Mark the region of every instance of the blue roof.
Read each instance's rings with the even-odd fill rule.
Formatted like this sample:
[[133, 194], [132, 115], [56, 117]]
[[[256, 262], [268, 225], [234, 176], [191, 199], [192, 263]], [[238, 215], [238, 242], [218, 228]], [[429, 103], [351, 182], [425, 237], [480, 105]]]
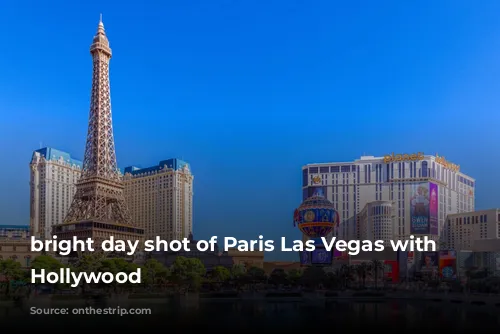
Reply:
[[136, 175], [144, 173], [158, 171], [162, 170], [165, 165], [166, 167], [171, 169], [176, 170], [174, 171], [181, 169], [185, 166], [186, 166], [190, 167], [188, 163], [184, 161], [179, 159], [174, 158], [172, 159], [164, 160], [160, 161], [158, 165], [150, 167], [145, 168], [141, 168], [134, 166], [130, 166], [125, 168], [124, 170], [124, 174], [129, 173], [133, 175]]
[[56, 149], [48, 147], [46, 147], [34, 151], [37, 152], [44, 156], [46, 160], [58, 160], [62, 158], [65, 162], [69, 163], [69, 164], [78, 166], [81, 168], [83, 163], [79, 160], [72, 158], [70, 154], [66, 152]]
[[29, 231], [30, 227], [29, 225], [0, 225], [0, 230], [24, 230]]

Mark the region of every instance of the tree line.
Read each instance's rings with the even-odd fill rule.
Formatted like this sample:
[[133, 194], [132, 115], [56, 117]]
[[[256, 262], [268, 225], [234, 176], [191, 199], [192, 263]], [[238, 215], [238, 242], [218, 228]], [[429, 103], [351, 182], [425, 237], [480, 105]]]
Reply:
[[[108, 258], [95, 254], [87, 254], [80, 257], [75, 264], [64, 264], [55, 258], [47, 255], [42, 255], [35, 258], [31, 264], [31, 268], [38, 271], [44, 268], [46, 272], [59, 272], [61, 268], [68, 268], [73, 272], [110, 272], [114, 274], [121, 272], [127, 273], [135, 272], [139, 266], [141, 270], [141, 287], [149, 289], [169, 286], [187, 290], [199, 290], [202, 286], [215, 290], [227, 287], [238, 289], [254, 287], [260, 284], [279, 286], [300, 286], [315, 288], [321, 286], [333, 289], [348, 288], [352, 286], [353, 282], [357, 282], [357, 286], [365, 286], [367, 278], [373, 278], [376, 284], [383, 275], [384, 268], [382, 262], [377, 260], [357, 265], [345, 265], [332, 272], [325, 272], [321, 267], [309, 267], [304, 270], [300, 269], [294, 269], [287, 271], [276, 269], [268, 276], [262, 268], [234, 265], [230, 268], [219, 266], [207, 270], [202, 262], [197, 258], [177, 257], [171, 266], [167, 267], [155, 259], [149, 259], [141, 266], [121, 258]], [[22, 268], [20, 263], [11, 259], [0, 260], [0, 276], [4, 277], [3, 292], [8, 293], [12, 288], [8, 282], [24, 282], [31, 285], [31, 272]], [[136, 288], [136, 285], [113, 283], [97, 285], [97, 287], [117, 292]], [[70, 289], [69, 284], [56, 284], [57, 289]], [[80, 288], [84, 292], [91, 288], [85, 283]], [[35, 285], [41, 283], [36, 281]]]

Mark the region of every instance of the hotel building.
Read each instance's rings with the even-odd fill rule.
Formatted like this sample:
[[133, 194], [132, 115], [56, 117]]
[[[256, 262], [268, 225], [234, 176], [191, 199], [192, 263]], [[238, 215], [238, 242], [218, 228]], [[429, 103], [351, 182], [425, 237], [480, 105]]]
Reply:
[[76, 190], [75, 183], [80, 178], [82, 162], [73, 158], [70, 154], [53, 148], [46, 147], [33, 152], [32, 158], [30, 164], [30, 225], [33, 235], [39, 238], [50, 238], [52, 233], [52, 226], [62, 223], [68, 210]]
[[[358, 239], [370, 235], [384, 239], [389, 236], [396, 239], [406, 239], [411, 235], [428, 235], [436, 241], [444, 232], [445, 218], [450, 214], [474, 211], [475, 180], [460, 171], [460, 167], [447, 161], [444, 157], [429, 155], [423, 153], [407, 154], [391, 154], [383, 157], [363, 156], [353, 162], [325, 163], [308, 164], [302, 168], [303, 178], [303, 200], [312, 195], [316, 191], [320, 189], [339, 211], [341, 223], [333, 233], [338, 237], [344, 239]], [[392, 231], [386, 231], [389, 226], [387, 219], [392, 220]]]
[[250, 267], [264, 268], [264, 252], [258, 251], [240, 251], [236, 248], [230, 248], [227, 252], [232, 259], [234, 265], [238, 265], [242, 266], [247, 269], [252, 268]]
[[177, 240], [187, 238], [193, 230], [193, 181], [194, 177], [191, 173], [189, 163], [178, 159], [170, 159], [161, 162], [156, 166], [145, 168], [129, 167], [125, 168], [123, 180], [125, 188], [124, 193], [133, 221], [140, 227], [145, 229], [145, 236], [149, 239], [158, 236], [165, 240]]
[[[193, 189], [193, 176], [190, 171], [189, 164], [179, 159], [170, 159], [161, 162], [156, 166], [148, 168], [127, 167], [124, 171], [123, 181], [125, 198], [134, 223], [137, 227], [144, 228], [147, 238], [159, 236], [163, 239], [169, 240], [186, 238], [193, 229], [192, 217]], [[56, 149], [47, 147], [34, 151], [30, 165], [31, 169], [30, 182], [30, 225], [33, 235], [40, 238], [50, 238], [52, 234], [52, 226], [63, 222], [72, 200], [76, 189], [75, 185], [81, 174], [81, 161], [72, 158], [70, 154]]]
[[30, 226], [18, 225], [0, 225], [0, 260], [4, 260], [11, 259], [20, 263], [23, 268], [29, 268], [33, 259], [41, 253], [31, 252], [30, 241]]
[[359, 214], [358, 217], [358, 238], [362, 240], [383, 240], [386, 245], [390, 243], [390, 241], [393, 237], [393, 224], [395, 217], [392, 202], [388, 201], [374, 201], [366, 204]]
[[496, 251], [500, 250], [500, 209], [484, 210], [448, 215], [445, 224], [443, 236], [442, 240], [447, 248], [459, 251], [475, 251], [479, 252], [486, 251]]

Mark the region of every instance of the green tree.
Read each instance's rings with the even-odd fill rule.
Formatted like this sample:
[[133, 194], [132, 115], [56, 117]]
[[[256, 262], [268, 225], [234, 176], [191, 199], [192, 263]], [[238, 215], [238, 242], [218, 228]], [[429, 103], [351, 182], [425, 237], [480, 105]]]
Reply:
[[46, 272], [54, 272], [59, 270], [63, 266], [61, 262], [55, 258], [51, 256], [45, 255], [40, 255], [33, 260], [31, 264], [31, 268], [36, 270], [38, 271], [45, 268]]
[[183, 284], [187, 285], [187, 289], [198, 289], [201, 284], [201, 280], [202, 276], [206, 274], [206, 270], [200, 259], [196, 258], [189, 258], [178, 256], [175, 260], [171, 268], [172, 276], [179, 284]]
[[0, 260], [0, 275], [4, 276], [7, 280], [14, 280], [19, 279], [23, 277], [23, 272], [20, 263], [12, 259], [7, 259], [5, 260]]
[[316, 288], [321, 284], [325, 282], [327, 278], [327, 276], [323, 268], [319, 267], [312, 266], [305, 269], [302, 276], [301, 281], [304, 285], [310, 288]]
[[348, 288], [350, 285], [350, 283], [353, 279], [353, 272], [355, 271], [355, 267], [353, 266], [344, 264], [344, 265], [341, 266], [340, 271], [342, 285], [344, 288]]
[[161, 263], [157, 260], [152, 258], [146, 261], [143, 267], [144, 272], [141, 274], [145, 277], [144, 281], [148, 284], [152, 285], [158, 283], [158, 281], [166, 281], [169, 275], [169, 270]]
[[301, 278], [303, 273], [301, 270], [297, 269], [291, 269], [287, 274], [287, 280], [293, 285], [297, 285], [299, 282]]
[[245, 275], [246, 271], [245, 267], [243, 265], [239, 264], [234, 264], [230, 271], [231, 277], [233, 279], [238, 279]]
[[4, 276], [5, 277], [7, 281], [5, 293], [6, 295], [10, 295], [10, 281], [13, 280], [18, 280], [23, 278], [23, 274], [24, 274], [20, 263], [12, 259], [7, 259], [5, 260], [0, 260], [0, 276]]
[[217, 266], [215, 267], [214, 267], [211, 273], [211, 278], [217, 282], [224, 282], [228, 281], [231, 277], [231, 272], [225, 267], [221, 266]]
[[327, 273], [327, 284], [330, 289], [335, 289], [342, 288], [344, 285], [345, 281], [343, 272], [341, 268], [337, 268], [333, 271]]
[[338, 287], [341, 281], [341, 276], [340, 271], [341, 270], [337, 269], [333, 272], [328, 272], [326, 275], [326, 283], [328, 287], [328, 288], [333, 289], [339, 288]]
[[377, 288], [377, 285], [380, 272], [381, 273], [383, 273], [384, 267], [383, 262], [379, 260], [373, 259], [370, 264], [370, 268], [374, 276], [375, 284], [375, 288]]
[[[55, 258], [51, 256], [45, 255], [41, 255], [37, 257], [36, 257], [31, 264], [31, 269], [35, 269], [38, 274], [40, 270], [44, 269], [46, 273], [53, 272], [59, 272], [60, 268], [64, 267], [63, 266], [61, 262]], [[35, 284], [39, 284], [41, 279], [37, 279], [35, 283]]]
[[[137, 270], [137, 265], [126, 260], [122, 258], [91, 258], [86, 261], [82, 263], [84, 273], [88, 268], [89, 272], [93, 267], [97, 268], [97, 271], [105, 272], [109, 272], [115, 275], [118, 273], [122, 273], [129, 274]], [[121, 284], [114, 282], [110, 284], [112, 285], [103, 283], [104, 287], [108, 288], [112, 287], [116, 294], [120, 285], [122, 287], [130, 284], [128, 283]]]
[[253, 267], [255, 266], [251, 267], [247, 270], [247, 275], [250, 281], [254, 283], [262, 282], [266, 280], [266, 275], [264, 269], [257, 267]]
[[243, 285], [247, 282], [246, 271], [246, 267], [240, 264], [234, 264], [230, 271], [231, 279], [233, 283], [239, 291], [242, 285]]
[[84, 272], [88, 273], [95, 272], [99, 272], [102, 267], [104, 258], [101, 254], [95, 253], [88, 253], [86, 254], [82, 254], [78, 261], [78, 262], [75, 269], [76, 269], [80, 272]]
[[[106, 254], [102, 252], [95, 252], [91, 253], [83, 253], [80, 255], [75, 267], [73, 270], [76, 272], [87, 273], [96, 273], [100, 272], [103, 268], [103, 260], [106, 259]], [[85, 293], [89, 284], [84, 281], [81, 284], [82, 293]]]
[[365, 287], [366, 279], [369, 274], [370, 267], [368, 263], [364, 262], [361, 263], [354, 268], [356, 268], [356, 272], [358, 276], [362, 283], [362, 287], [364, 288]]
[[288, 281], [286, 272], [282, 269], [276, 269], [270, 274], [269, 278], [269, 282], [272, 284], [277, 285], [282, 285], [287, 283]]
[[100, 261], [99, 269], [103, 271], [104, 272], [109, 272], [113, 274], [120, 272], [120, 271], [118, 268], [117, 262], [116, 260], [118, 259], [114, 259], [110, 258], [111, 259], [104, 259]]

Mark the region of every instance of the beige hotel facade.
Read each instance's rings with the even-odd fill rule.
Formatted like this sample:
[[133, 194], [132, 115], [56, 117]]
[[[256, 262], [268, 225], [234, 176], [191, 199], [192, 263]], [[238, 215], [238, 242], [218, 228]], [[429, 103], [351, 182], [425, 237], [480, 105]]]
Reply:
[[[124, 194], [134, 225], [145, 230], [145, 237], [149, 238], [158, 236], [168, 241], [188, 237], [193, 228], [193, 183], [194, 177], [191, 172], [190, 166], [187, 162], [177, 159], [169, 159], [162, 161], [157, 165], [148, 168], [126, 167], [122, 176], [124, 188]], [[48, 147], [34, 151], [30, 163], [30, 227], [34, 236], [42, 239], [51, 238], [53, 226], [63, 222], [70, 205], [76, 189], [75, 185], [80, 176], [82, 163], [72, 157], [69, 153], [53, 148]]]

